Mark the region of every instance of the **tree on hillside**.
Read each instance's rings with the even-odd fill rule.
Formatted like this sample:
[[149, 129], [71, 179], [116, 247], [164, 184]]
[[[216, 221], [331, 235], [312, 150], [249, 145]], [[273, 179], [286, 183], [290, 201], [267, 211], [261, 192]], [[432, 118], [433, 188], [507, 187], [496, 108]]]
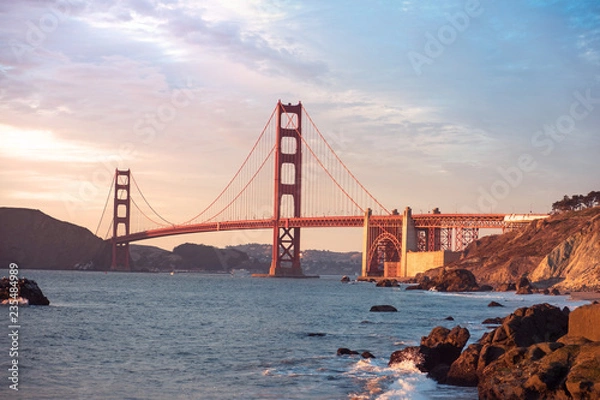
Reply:
[[592, 191], [585, 195], [577, 194], [570, 197], [566, 195], [560, 200], [552, 204], [552, 213], [559, 213], [567, 211], [575, 211], [593, 207], [600, 205], [600, 191]]

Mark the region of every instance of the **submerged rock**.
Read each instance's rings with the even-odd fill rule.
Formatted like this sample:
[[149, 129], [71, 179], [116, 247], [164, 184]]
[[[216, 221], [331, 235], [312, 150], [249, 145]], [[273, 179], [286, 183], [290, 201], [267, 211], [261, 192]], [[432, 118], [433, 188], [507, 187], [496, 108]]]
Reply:
[[371, 307], [370, 312], [396, 312], [398, 311], [394, 306], [390, 305], [375, 305]]
[[371, 352], [367, 351], [363, 351], [361, 354], [361, 357], [365, 359], [369, 359], [376, 358]]
[[352, 350], [348, 348], [338, 348], [337, 352], [337, 356], [350, 355], [357, 355], [360, 354], [356, 351]]
[[494, 317], [496, 318], [488, 318], [483, 321], [482, 324], [487, 325], [501, 325], [504, 319], [505, 318], [498, 317]]

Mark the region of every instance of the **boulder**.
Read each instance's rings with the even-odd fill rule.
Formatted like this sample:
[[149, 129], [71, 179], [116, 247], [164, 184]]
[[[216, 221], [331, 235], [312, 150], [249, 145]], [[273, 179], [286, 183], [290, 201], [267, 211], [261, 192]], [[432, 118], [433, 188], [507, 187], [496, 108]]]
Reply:
[[418, 369], [423, 370], [424, 359], [424, 355], [420, 351], [420, 346], [410, 346], [403, 349], [395, 351], [391, 354], [390, 359], [388, 365], [391, 366], [403, 363], [404, 362], [410, 362], [414, 364]]
[[495, 301], [493, 301], [488, 304], [488, 307], [504, 307], [503, 305]]
[[445, 382], [447, 373], [451, 365], [460, 355], [463, 348], [467, 342], [470, 336], [468, 329], [457, 326], [451, 329], [439, 326], [433, 329], [428, 336], [422, 338], [420, 346], [408, 347], [402, 350], [394, 352], [390, 357], [389, 366], [408, 360], [413, 361], [418, 369], [427, 373], [429, 377], [441, 383]]
[[377, 288], [378, 287], [398, 287], [399, 285], [399, 284], [396, 279], [389, 280], [391, 279], [383, 279], [376, 283]]
[[522, 277], [519, 281], [516, 286], [516, 294], [526, 295], [528, 294], [532, 294], [535, 290], [531, 283], [527, 277]]
[[341, 278], [341, 282], [343, 283], [347, 283], [350, 282], [350, 278], [346, 275], [345, 275]]
[[[540, 304], [530, 307], [525, 307], [518, 309], [508, 317], [484, 322], [500, 322], [501, 325], [489, 332], [485, 333], [479, 341], [474, 345], [469, 346], [468, 351], [463, 352], [451, 366], [448, 372], [448, 383], [456, 385], [474, 386], [482, 379], [493, 379], [493, 374], [485, 375], [484, 370], [499, 359], [504, 358], [515, 361], [527, 357], [531, 359], [539, 359], [541, 354], [545, 354], [562, 345], [558, 344], [539, 346], [528, 351], [527, 347], [547, 342], [554, 342], [566, 334], [568, 325], [568, 313], [556, 307], [546, 304]], [[488, 397], [492, 398], [503, 398], [501, 397]]]
[[492, 399], [518, 399], [522, 398], [539, 399], [595, 399], [600, 398], [600, 382], [598, 378], [600, 367], [600, 342], [591, 342], [580, 345], [565, 345], [555, 342], [546, 342], [533, 345], [527, 348], [518, 347], [511, 350], [485, 368], [480, 374], [478, 388], [479, 398]]
[[468, 346], [466, 350], [461, 354], [457, 360], [452, 363], [446, 378], [446, 384], [471, 387], [477, 386], [478, 382], [477, 367], [480, 353], [482, 345], [477, 343]]
[[437, 277], [430, 278], [426, 275], [420, 276], [418, 284], [414, 289], [429, 290], [435, 290], [441, 292], [464, 292], [481, 291], [472, 272], [466, 269], [442, 269]]
[[350, 355], [357, 355], [360, 354], [356, 351], [351, 350], [348, 348], [338, 348], [337, 352], [337, 356]]
[[495, 290], [499, 292], [505, 292], [512, 291], [516, 291], [516, 287], [515, 283], [510, 282], [512, 283], [504, 283], [497, 286]]
[[498, 317], [494, 317], [496, 318], [488, 318], [483, 321], [482, 324], [487, 325], [501, 325], [504, 319], [505, 318]]
[[363, 351], [361, 354], [361, 357], [365, 359], [369, 359], [376, 358], [371, 352], [367, 351]]
[[589, 340], [600, 342], [600, 304], [591, 304], [579, 307], [569, 314], [568, 331], [569, 336], [578, 337], [576, 336], [584, 337]]
[[[43, 293], [35, 281], [26, 278], [18, 279], [18, 297], [20, 297], [27, 300], [29, 305], [49, 305], [50, 303], [46, 296]], [[11, 287], [9, 278], [2, 278], [0, 281], [0, 302], [9, 302], [11, 298], [9, 289]]]
[[371, 307], [370, 312], [396, 312], [398, 311], [394, 306], [388, 305], [375, 305]]

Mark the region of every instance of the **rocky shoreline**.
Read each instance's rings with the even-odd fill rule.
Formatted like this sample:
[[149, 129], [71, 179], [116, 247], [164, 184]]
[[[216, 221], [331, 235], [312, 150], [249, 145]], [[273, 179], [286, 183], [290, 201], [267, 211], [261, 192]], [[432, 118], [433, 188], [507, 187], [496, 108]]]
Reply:
[[411, 346], [395, 352], [390, 356], [389, 366], [408, 360], [414, 361], [417, 368], [439, 383], [460, 386], [477, 386], [480, 399], [600, 399], [600, 304], [596, 303], [576, 308], [572, 313], [566, 306], [563, 310], [545, 303], [518, 309], [501, 320], [501, 324], [464, 349], [470, 337], [469, 329], [458, 326], [451, 329], [439, 326], [434, 328], [429, 335], [422, 338], [419, 346]]

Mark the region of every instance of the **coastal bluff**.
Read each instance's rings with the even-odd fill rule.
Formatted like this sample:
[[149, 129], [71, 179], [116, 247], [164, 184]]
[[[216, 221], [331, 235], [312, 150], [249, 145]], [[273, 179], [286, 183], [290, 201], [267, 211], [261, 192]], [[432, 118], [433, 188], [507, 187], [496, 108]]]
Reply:
[[522, 399], [572, 399], [583, 400], [600, 398], [600, 331], [594, 327], [600, 326], [600, 304], [595, 303], [577, 308], [571, 312], [568, 308], [561, 309], [548, 304], [541, 304], [520, 308], [501, 320], [500, 325], [484, 334], [478, 341], [469, 345], [463, 350], [469, 338], [469, 331], [459, 326], [453, 328], [435, 327], [428, 336], [422, 338], [420, 346], [407, 347], [391, 354], [389, 364], [393, 365], [408, 359], [413, 361], [419, 370], [438, 382], [451, 385], [477, 387], [479, 398], [491, 400]]
[[472, 243], [462, 253], [460, 259], [448, 265], [447, 268], [462, 268], [470, 270], [475, 276], [479, 284], [497, 287], [504, 284], [517, 282], [526, 275], [536, 288], [557, 288], [561, 292], [572, 291], [600, 291], [600, 206], [578, 211], [571, 211], [553, 215], [546, 219], [534, 221], [522, 230], [516, 230], [500, 235], [486, 236]]

